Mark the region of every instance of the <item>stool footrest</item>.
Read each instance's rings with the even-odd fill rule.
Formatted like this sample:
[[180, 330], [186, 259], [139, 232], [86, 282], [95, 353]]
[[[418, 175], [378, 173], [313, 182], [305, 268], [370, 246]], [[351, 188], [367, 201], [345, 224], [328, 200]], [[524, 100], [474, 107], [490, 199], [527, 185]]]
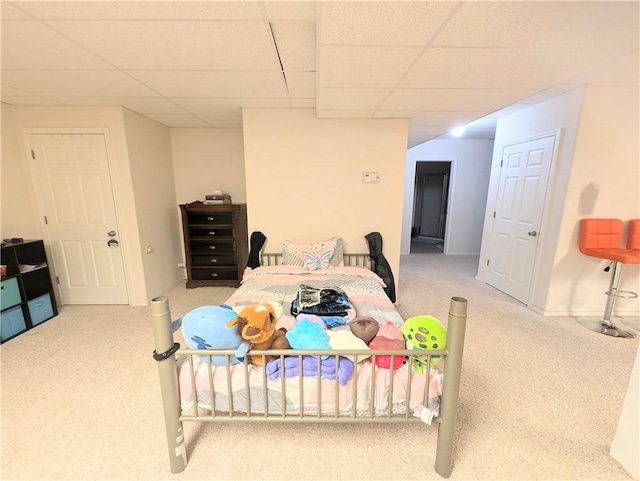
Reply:
[[611, 296], [630, 299], [637, 298], [638, 294], [632, 291], [617, 290], [615, 288], [608, 291], [604, 291], [607, 296]]

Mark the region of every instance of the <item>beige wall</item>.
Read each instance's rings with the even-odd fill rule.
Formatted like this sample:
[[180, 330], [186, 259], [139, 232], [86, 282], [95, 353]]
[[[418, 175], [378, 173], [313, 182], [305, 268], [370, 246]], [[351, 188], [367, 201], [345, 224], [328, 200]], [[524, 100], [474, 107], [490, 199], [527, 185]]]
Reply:
[[0, 238], [18, 237], [36, 239], [42, 238], [42, 231], [38, 217], [38, 212], [34, 197], [30, 176], [26, 163], [22, 157], [20, 142], [15, 126], [12, 106], [5, 104], [1, 104], [2, 123], [1, 128], [1, 159], [0, 234]]
[[140, 255], [142, 259], [148, 300], [163, 294], [182, 280], [182, 272], [178, 265], [182, 258], [181, 247], [178, 234], [179, 225], [176, 207], [175, 187], [169, 128], [131, 111], [123, 110], [128, 153], [130, 161], [140, 242]]
[[[609, 274], [602, 271], [607, 262], [583, 256], [578, 250], [579, 220], [586, 217], [615, 217], [625, 220], [640, 217], [640, 187], [638, 101], [637, 89], [589, 86], [577, 89], [503, 118], [498, 121], [491, 176], [478, 274], [479, 280], [485, 280], [491, 220], [490, 214], [494, 209], [501, 154], [505, 144], [543, 133], [559, 131], [559, 141], [550, 179], [531, 296], [530, 307], [548, 316], [599, 316], [603, 313]], [[620, 288], [640, 292], [639, 266], [624, 266]], [[614, 315], [639, 315], [639, 300], [618, 299], [614, 311]]]
[[[146, 287], [136, 212], [132, 178], [123, 119], [123, 108], [117, 107], [13, 106], [14, 124], [21, 160], [25, 168], [28, 172], [28, 159], [25, 147], [25, 134], [28, 130], [67, 132], [99, 132], [104, 134], [108, 151], [110, 171], [125, 266], [130, 305], [147, 305]], [[32, 213], [20, 206], [21, 215], [30, 217]], [[34, 221], [39, 224], [38, 214], [36, 210]], [[46, 236], [40, 235], [45, 238], [45, 245], [49, 248]], [[33, 188], [30, 193], [35, 204]], [[3, 213], [8, 207], [3, 204]], [[3, 178], [3, 182], [13, 180]], [[17, 183], [22, 179], [16, 178]]]
[[[590, 86], [585, 88], [579, 121], [570, 177], [567, 187], [549, 291], [546, 306], [546, 311], [563, 313], [569, 310], [577, 315], [602, 314], [605, 298], [603, 291], [608, 288], [609, 274], [602, 271], [607, 262], [584, 256], [578, 251], [579, 225], [580, 218], [591, 217], [619, 218], [624, 221], [634, 218], [640, 218], [640, 190], [639, 97], [637, 88], [605, 87]], [[622, 268], [620, 289], [640, 292], [640, 265], [627, 265]], [[620, 315], [640, 315], [640, 303], [638, 299], [620, 299], [616, 300], [614, 312]]]
[[243, 129], [220, 129], [170, 128], [173, 161], [175, 176], [175, 191], [178, 204], [204, 200], [204, 195], [215, 190], [227, 192], [235, 203], [246, 203], [246, 193], [244, 163], [243, 138]]
[[[407, 120], [355, 120], [317, 119], [313, 110], [267, 110], [245, 109], [243, 113], [244, 145], [249, 231], [260, 230], [268, 237], [265, 251], [276, 252], [282, 251], [282, 242], [288, 238], [338, 235], [344, 237], [347, 252], [369, 252], [364, 235], [376, 230], [382, 234], [385, 254], [398, 281], [403, 205], [403, 200], [408, 124]], [[380, 183], [366, 184], [362, 182], [363, 172], [379, 172]]]

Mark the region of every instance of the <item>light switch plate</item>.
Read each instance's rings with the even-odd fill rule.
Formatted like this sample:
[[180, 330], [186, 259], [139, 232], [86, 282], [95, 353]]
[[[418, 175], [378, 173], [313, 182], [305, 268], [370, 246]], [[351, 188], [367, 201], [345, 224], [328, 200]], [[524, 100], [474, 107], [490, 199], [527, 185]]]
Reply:
[[377, 172], [364, 172], [363, 175], [363, 183], [379, 183], [380, 178], [380, 174]]

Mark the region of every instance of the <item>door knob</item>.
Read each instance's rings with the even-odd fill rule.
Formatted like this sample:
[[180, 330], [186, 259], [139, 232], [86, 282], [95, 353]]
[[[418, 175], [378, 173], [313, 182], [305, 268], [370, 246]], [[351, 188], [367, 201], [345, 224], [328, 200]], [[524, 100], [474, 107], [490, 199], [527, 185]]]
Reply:
[[537, 236], [537, 232], [535, 231], [530, 231], [529, 233], [528, 231], [528, 235], [533, 237]]
[[114, 239], [110, 239], [107, 243], [108, 247], [113, 248], [117, 247], [119, 245], [118, 241]]

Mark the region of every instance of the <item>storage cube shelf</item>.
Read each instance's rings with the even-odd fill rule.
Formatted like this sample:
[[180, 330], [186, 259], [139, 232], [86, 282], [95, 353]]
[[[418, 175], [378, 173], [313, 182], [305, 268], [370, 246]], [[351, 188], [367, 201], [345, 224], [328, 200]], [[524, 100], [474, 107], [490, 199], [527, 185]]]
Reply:
[[182, 216], [187, 275], [186, 288], [221, 285], [239, 287], [248, 257], [248, 241], [246, 204], [230, 204], [208, 205], [201, 202], [180, 205]]
[[43, 240], [27, 240], [23, 242], [3, 244], [1, 254], [1, 263], [7, 266], [6, 276], [2, 276], [0, 299], [0, 339], [4, 342], [56, 316], [57, 310]]

